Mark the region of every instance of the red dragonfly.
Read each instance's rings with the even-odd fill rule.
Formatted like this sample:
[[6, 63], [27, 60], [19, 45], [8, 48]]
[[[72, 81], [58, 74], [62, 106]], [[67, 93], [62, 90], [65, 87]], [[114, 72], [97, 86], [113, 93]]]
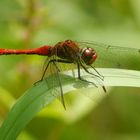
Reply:
[[[17, 54], [15, 55], [24, 54], [33, 54], [45, 56], [48, 56], [49, 60], [43, 73], [41, 80], [43, 80], [43, 79], [50, 64], [53, 64], [55, 68], [57, 71], [58, 78], [61, 92], [61, 100], [64, 107], [65, 109], [65, 104], [64, 100], [62, 87], [61, 85], [61, 81], [59, 77], [59, 74], [60, 70], [57, 64], [60, 63], [65, 63], [69, 64], [73, 63], [77, 66], [78, 72], [78, 78], [82, 81], [90, 83], [97, 87], [95, 83], [88, 81], [82, 78], [80, 72], [80, 68], [84, 68], [82, 69], [89, 74], [99, 78], [99, 79], [103, 80], [104, 78], [95, 68], [95, 66], [102, 67], [121, 67], [126, 68], [128, 69], [133, 67], [133, 64], [137, 63], [138, 67], [133, 69], [135, 69], [140, 70], [140, 50], [131, 48], [119, 47], [107, 45], [96, 43], [81, 42], [77, 42], [70, 40], [64, 40], [66, 41], [59, 42], [55, 45], [53, 46], [45, 45], [39, 48], [29, 49], [24, 50], [6, 49], [0, 49], [0, 55], [6, 55]], [[87, 67], [91, 67], [96, 73], [96, 74], [89, 71]], [[102, 86], [102, 87], [105, 93], [107, 91], [106, 90], [104, 86]], [[131, 64], [131, 67], [129, 67], [128, 62], [127, 64], [128, 60]], [[111, 56], [113, 56], [113, 59], [111, 59]], [[99, 57], [97, 60], [97, 56]]]

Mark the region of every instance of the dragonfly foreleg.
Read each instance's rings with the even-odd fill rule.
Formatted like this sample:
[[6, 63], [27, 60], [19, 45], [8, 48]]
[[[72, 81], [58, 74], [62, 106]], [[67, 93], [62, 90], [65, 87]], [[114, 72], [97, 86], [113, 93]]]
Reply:
[[[103, 80], [102, 76], [97, 72], [98, 71], [94, 69], [97, 73], [99, 75], [94, 74], [91, 72], [80, 62], [80, 64], [85, 71], [90, 74], [97, 77], [102, 80]], [[93, 68], [93, 67], [92, 66], [92, 68]]]
[[92, 68], [93, 68], [96, 73], [101, 77], [102, 77], [102, 80], [104, 80], [104, 76], [99, 73], [96, 69], [96, 68], [91, 65], [88, 65]]
[[82, 81], [93, 84], [95, 87], [98, 87], [94, 82], [88, 81], [82, 78], [80, 72], [80, 64], [78, 62], [77, 66], [78, 70], [78, 78]]
[[[88, 73], [92, 75], [96, 76], [102, 80], [104, 80], [100, 78], [102, 77], [98, 76], [101, 74], [97, 75], [92, 73], [87, 70], [89, 69], [85, 69], [87, 68], [81, 63], [79, 64], [78, 65], [78, 78], [83, 81], [88, 82], [96, 86], [94, 87], [96, 87], [98, 86], [94, 83], [81, 78], [80, 73], [80, 64], [84, 70]], [[104, 91], [105, 93], [106, 91], [106, 89], [104, 85], [102, 87]], [[96, 72], [98, 73], [97, 70], [96, 71], [94, 67], [93, 67]]]

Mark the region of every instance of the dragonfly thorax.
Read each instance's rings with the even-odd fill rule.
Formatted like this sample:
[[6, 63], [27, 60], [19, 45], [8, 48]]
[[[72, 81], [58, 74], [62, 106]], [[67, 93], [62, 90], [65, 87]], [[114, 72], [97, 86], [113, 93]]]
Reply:
[[93, 49], [89, 47], [87, 48], [85, 48], [81, 50], [81, 57], [84, 62], [88, 65], [92, 64], [96, 59], [97, 58], [97, 54], [94, 49]]
[[74, 42], [70, 40], [65, 40], [67, 41], [57, 43], [52, 49], [51, 52], [51, 56], [54, 55], [58, 56], [59, 58], [64, 59], [69, 61], [74, 62], [78, 61], [80, 56], [80, 50], [81, 50], [78, 45]]

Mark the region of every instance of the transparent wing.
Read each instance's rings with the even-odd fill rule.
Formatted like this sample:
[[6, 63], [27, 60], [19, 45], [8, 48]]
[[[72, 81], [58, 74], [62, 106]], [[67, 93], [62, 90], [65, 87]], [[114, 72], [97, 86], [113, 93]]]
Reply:
[[113, 68], [122, 68], [129, 69], [140, 70], [140, 49], [132, 48], [121, 47], [117, 46], [113, 46], [99, 43], [95, 43], [91, 42], [92, 43], [84, 42], [78, 42], [79, 46], [84, 47], [89, 47], [93, 48], [96, 52], [97, 54], [97, 58], [93, 65], [96, 67]]
[[[50, 88], [54, 88], [53, 89], [51, 94], [59, 99], [66, 110], [65, 103], [63, 93], [63, 88], [62, 86], [60, 74], [61, 70], [60, 71], [61, 67], [59, 63], [58, 61], [57, 63], [57, 58], [56, 56], [52, 56], [52, 57], [47, 58], [45, 62], [44, 69], [43, 77], [45, 77], [45, 79], [48, 85], [50, 85]], [[52, 80], [50, 81], [49, 82], [47, 77], [49, 77], [50, 75]]]

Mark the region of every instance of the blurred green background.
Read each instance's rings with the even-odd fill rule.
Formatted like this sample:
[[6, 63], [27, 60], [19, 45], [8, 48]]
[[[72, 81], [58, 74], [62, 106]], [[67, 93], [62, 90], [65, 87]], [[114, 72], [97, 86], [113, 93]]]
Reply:
[[[0, 0], [0, 48], [34, 48], [46, 44], [54, 44], [59, 41], [70, 39], [81, 41], [94, 41], [108, 44], [131, 47], [140, 47], [140, 0], [57, 0]], [[88, 140], [94, 139], [109, 140], [140, 140], [140, 93], [140, 88], [118, 88], [120, 87], [110, 89], [110, 93], [97, 104], [96, 107], [83, 106], [82, 102], [77, 106], [73, 104], [74, 100], [81, 100], [80, 96], [74, 97], [75, 95], [71, 93], [71, 97], [66, 97], [66, 101], [68, 105], [67, 111], [64, 110], [60, 102], [57, 101], [41, 112], [31, 121], [18, 138], [18, 140], [69, 140], [73, 139]], [[43, 63], [46, 58], [39, 56], [26, 56], [22, 55], [20, 56], [0, 56], [0, 123], [1, 125], [11, 107], [22, 94], [26, 90], [36, 81], [41, 77]], [[74, 111], [75, 107], [81, 109], [81, 113]], [[75, 115], [76, 119], [72, 119]], [[94, 100], [96, 103], [96, 98]], [[72, 105], [74, 109], [71, 108]]]

